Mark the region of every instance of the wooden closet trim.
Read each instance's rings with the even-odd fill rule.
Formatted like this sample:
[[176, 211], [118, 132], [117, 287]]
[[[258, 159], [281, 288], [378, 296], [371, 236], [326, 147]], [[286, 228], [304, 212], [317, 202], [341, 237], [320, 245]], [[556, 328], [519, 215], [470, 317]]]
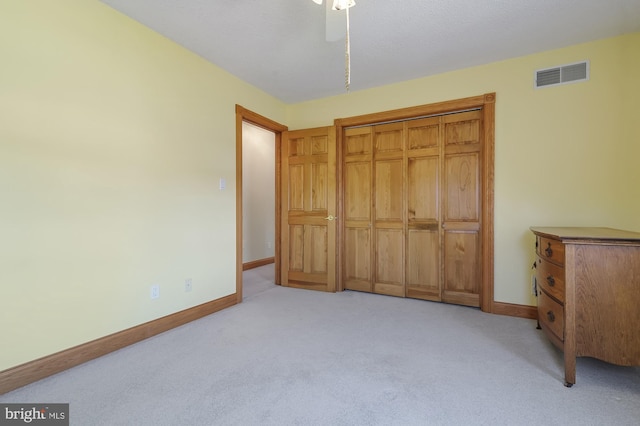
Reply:
[[[425, 116], [450, 113], [479, 108], [483, 115], [482, 184], [482, 218], [481, 231], [483, 236], [482, 243], [481, 267], [482, 271], [480, 301], [480, 307], [483, 312], [494, 313], [494, 174], [495, 152], [495, 93], [488, 93], [483, 95], [405, 108], [338, 119], [334, 121], [336, 128], [338, 188], [339, 188], [338, 205], [339, 216], [344, 216], [343, 171], [343, 154], [342, 149], [344, 129], [348, 127], [360, 126], [386, 122], [411, 119]], [[344, 290], [342, 279], [342, 264], [338, 261], [337, 270], [337, 291]], [[337, 258], [342, 259], [342, 244], [337, 249]], [[343, 237], [341, 227], [338, 231], [338, 241], [342, 241]]]

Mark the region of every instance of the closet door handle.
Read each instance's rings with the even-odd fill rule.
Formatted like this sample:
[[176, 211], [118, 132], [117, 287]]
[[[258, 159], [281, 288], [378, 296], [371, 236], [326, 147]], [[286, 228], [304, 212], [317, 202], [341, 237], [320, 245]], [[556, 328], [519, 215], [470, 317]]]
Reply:
[[339, 218], [336, 216], [330, 215], [326, 217], [323, 219], [330, 221], [336, 220]]

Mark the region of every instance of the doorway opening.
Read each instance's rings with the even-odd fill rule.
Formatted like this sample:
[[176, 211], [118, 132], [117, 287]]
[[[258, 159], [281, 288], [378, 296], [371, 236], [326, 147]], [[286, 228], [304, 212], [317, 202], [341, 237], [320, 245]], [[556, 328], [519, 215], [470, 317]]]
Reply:
[[243, 202], [242, 218], [243, 222], [243, 270], [251, 269], [274, 262], [275, 220], [275, 134], [271, 131], [262, 128], [245, 121], [242, 126], [243, 136], [243, 180], [242, 184]]
[[242, 185], [243, 209], [242, 213], [243, 229], [243, 239], [242, 243], [243, 251], [243, 300], [274, 287], [274, 270], [275, 254], [274, 250], [275, 230], [275, 138], [274, 132], [244, 121], [242, 126], [243, 138], [243, 180]]
[[[280, 281], [279, 267], [280, 263], [280, 202], [280, 162], [279, 157], [282, 132], [286, 131], [287, 127], [244, 108], [236, 104], [236, 281], [236, 302], [241, 303], [243, 296], [243, 270], [274, 263], [274, 279], [277, 285]], [[260, 182], [260, 187], [256, 187], [256, 182]], [[267, 190], [270, 194], [261, 194]], [[251, 153], [244, 153], [246, 148]], [[269, 164], [263, 164], [266, 160]], [[267, 185], [263, 189], [262, 184]]]

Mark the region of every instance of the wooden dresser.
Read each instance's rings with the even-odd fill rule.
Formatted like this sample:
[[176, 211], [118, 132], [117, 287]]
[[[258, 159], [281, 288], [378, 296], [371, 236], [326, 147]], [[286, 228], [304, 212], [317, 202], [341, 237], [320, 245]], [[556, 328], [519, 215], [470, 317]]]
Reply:
[[570, 387], [575, 383], [576, 371], [576, 357], [591, 357], [622, 366], [640, 366], [640, 233], [631, 232], [608, 228], [566, 227], [530, 227], [536, 238], [536, 250], [535, 275], [538, 292], [538, 322], [551, 341], [564, 352], [565, 386]]

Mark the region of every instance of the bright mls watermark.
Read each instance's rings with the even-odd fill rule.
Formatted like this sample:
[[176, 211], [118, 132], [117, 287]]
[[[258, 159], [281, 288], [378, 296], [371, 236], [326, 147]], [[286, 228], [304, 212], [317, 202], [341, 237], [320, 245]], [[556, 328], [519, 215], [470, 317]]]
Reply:
[[56, 426], [69, 426], [69, 403], [54, 403], [50, 404], [34, 403], [20, 404], [14, 403], [12, 404], [0, 404], [0, 426], [19, 425]]

